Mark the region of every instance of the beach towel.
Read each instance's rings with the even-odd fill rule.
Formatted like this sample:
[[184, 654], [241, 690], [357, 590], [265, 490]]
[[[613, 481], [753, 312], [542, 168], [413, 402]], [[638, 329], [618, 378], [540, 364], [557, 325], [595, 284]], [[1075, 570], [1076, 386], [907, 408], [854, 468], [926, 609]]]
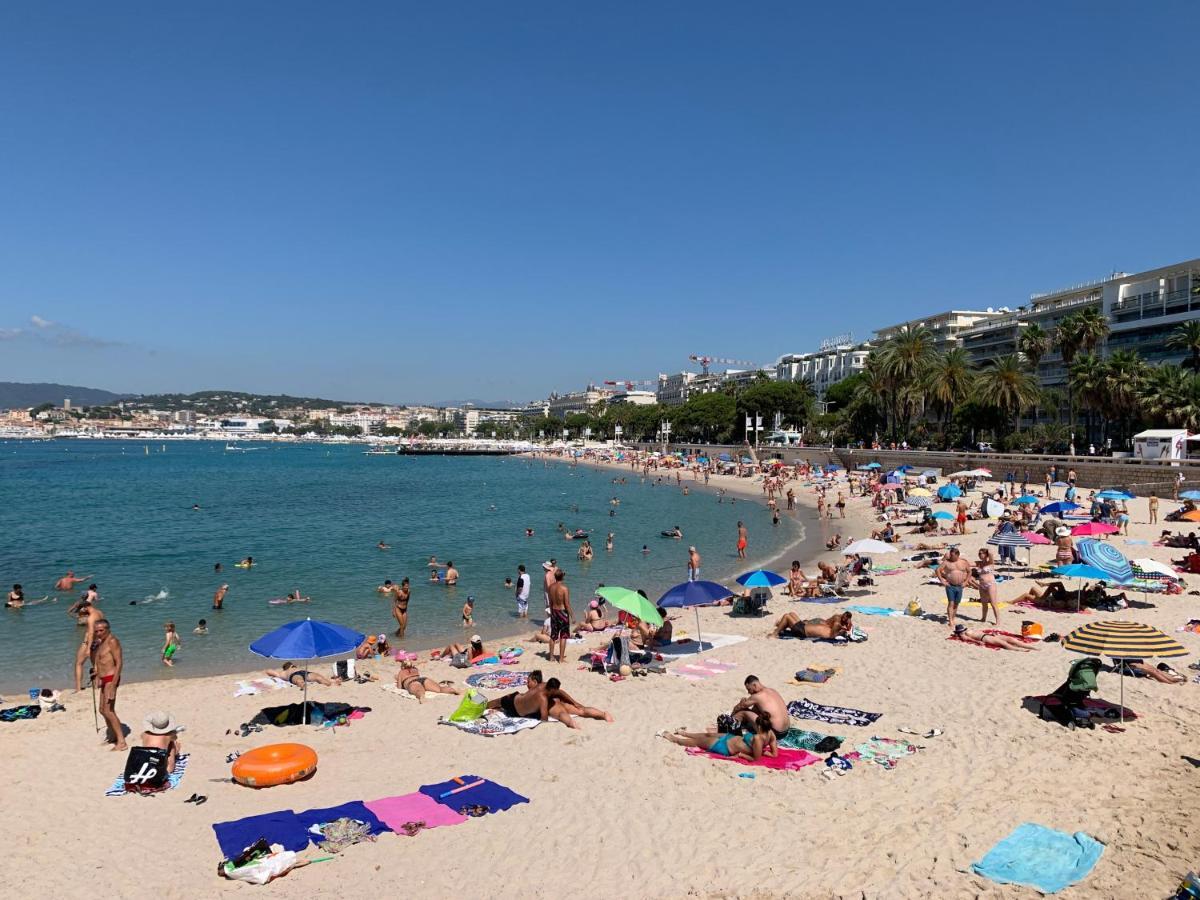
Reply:
[[786, 735], [778, 740], [778, 744], [781, 749], [805, 750], [826, 753], [834, 752], [840, 748], [844, 738], [796, 728], [790, 728]]
[[526, 686], [528, 672], [499, 671], [476, 673], [467, 677], [466, 682], [471, 687], [494, 690], [512, 690]]
[[1104, 845], [1082, 832], [1069, 834], [1032, 823], [1023, 823], [971, 867], [975, 873], [1001, 884], [1022, 884], [1048, 894], [1055, 893], [1080, 881], [1088, 875], [1104, 851]]
[[700, 659], [694, 662], [675, 665], [668, 671], [672, 674], [687, 680], [695, 681], [708, 679], [732, 670], [737, 667], [737, 663], [726, 663], [709, 659]]
[[292, 686], [289, 682], [274, 677], [265, 677], [256, 679], [237, 681], [235, 685], [234, 697], [245, 695], [252, 695], [262, 692], [281, 689]]
[[702, 634], [703, 644], [691, 639], [676, 642], [666, 647], [658, 648], [654, 651], [663, 657], [663, 661], [670, 661], [712, 650], [727, 647], [747, 640], [746, 636], [711, 634]]
[[816, 597], [793, 598], [796, 602], [823, 604], [828, 604], [844, 602], [846, 597], [836, 595], [835, 594]]
[[366, 807], [362, 801], [350, 801], [333, 807], [309, 809], [295, 814], [303, 828], [307, 830], [313, 843], [319, 843], [325, 836], [315, 833], [312, 828], [342, 818], [350, 818], [366, 824], [371, 834], [377, 835], [391, 830]]
[[465, 721], [452, 721], [446, 718], [439, 718], [439, 724], [450, 725], [469, 733], [484, 736], [493, 736], [514, 734], [520, 731], [533, 728], [540, 724], [540, 719], [517, 717], [509, 717], [499, 710], [488, 710], [481, 717]]
[[877, 606], [855, 605], [847, 605], [845, 608], [850, 611], [865, 615], [895, 617], [904, 615], [903, 610]]
[[213, 823], [212, 828], [225, 858], [233, 858], [260, 838], [265, 838], [268, 843], [282, 845], [285, 850], [300, 851], [309, 845], [309, 835], [294, 811], [287, 809], [220, 823]]
[[0, 711], [0, 722], [11, 722], [23, 720], [35, 719], [40, 715], [41, 711], [40, 705], [36, 704], [27, 704], [22, 706], [11, 707]]
[[777, 770], [794, 771], [821, 761], [821, 757], [806, 750], [788, 749], [779, 748], [777, 757], [763, 757], [753, 761], [709, 752], [690, 746], [686, 751], [688, 755], [706, 757], [712, 759], [731, 761], [748, 766], [759, 766]]
[[408, 823], [424, 822], [424, 828], [432, 828], [457, 825], [467, 821], [467, 817], [419, 792], [390, 797], [365, 802], [365, 807], [386, 827], [398, 834], [403, 834], [403, 826]]
[[[185, 773], [189, 756], [188, 754], [183, 754], [177, 757], [174, 771], [168, 777], [168, 787], [164, 790], [172, 790], [177, 787]], [[104, 794], [108, 797], [118, 797], [126, 795], [124, 780], [124, 775], [120, 774], [114, 780], [111, 786]]]
[[[420, 786], [419, 791], [455, 811], [464, 806], [482, 805], [487, 807], [490, 813], [498, 813], [509, 809], [515, 805], [529, 802], [528, 798], [519, 795], [508, 788], [476, 775], [463, 775], [455, 779], [435, 784]], [[440, 796], [453, 789], [482, 780], [482, 785], [444, 797]]]
[[845, 756], [853, 761], [858, 760], [865, 760], [876, 763], [887, 769], [895, 768], [897, 760], [916, 753], [921, 748], [907, 741], [889, 738], [872, 737], [868, 742], [857, 745], [854, 752]]
[[[1083, 708], [1095, 716], [1111, 719], [1118, 719], [1122, 717], [1122, 710], [1121, 706], [1099, 698], [1086, 698], [1075, 708]], [[1062, 699], [1054, 694], [1048, 695], [1038, 695], [1025, 697], [1024, 700], [1044, 705], [1054, 705], [1063, 703]], [[1139, 717], [1136, 713], [1128, 708], [1124, 708], [1123, 717], [1126, 721], [1135, 720]]]
[[800, 700], [792, 701], [787, 705], [788, 712], [793, 718], [818, 720], [834, 724], [866, 727], [881, 718], [882, 713], [865, 712], [857, 709], [832, 706], [816, 703], [805, 697]]
[[1048, 612], [1068, 614], [1078, 614], [1091, 615], [1093, 611], [1083, 605], [1079, 610], [1073, 609], [1073, 603], [1071, 608], [1055, 608], [1041, 605], [1035, 601], [1029, 600], [1011, 602], [1012, 606], [1031, 609], [1036, 609], [1043, 612]]

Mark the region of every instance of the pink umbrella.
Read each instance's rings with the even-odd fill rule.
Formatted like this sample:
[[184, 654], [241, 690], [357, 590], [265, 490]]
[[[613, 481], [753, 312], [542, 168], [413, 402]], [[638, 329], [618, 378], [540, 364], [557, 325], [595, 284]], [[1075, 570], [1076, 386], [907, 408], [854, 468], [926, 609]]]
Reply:
[[1028, 531], [1020, 532], [1031, 544], [1044, 545], [1050, 545], [1052, 542], [1042, 534], [1038, 532]]
[[1071, 534], [1074, 536], [1079, 536], [1102, 535], [1115, 533], [1119, 531], [1119, 526], [1095, 522], [1089, 522], [1072, 527]]

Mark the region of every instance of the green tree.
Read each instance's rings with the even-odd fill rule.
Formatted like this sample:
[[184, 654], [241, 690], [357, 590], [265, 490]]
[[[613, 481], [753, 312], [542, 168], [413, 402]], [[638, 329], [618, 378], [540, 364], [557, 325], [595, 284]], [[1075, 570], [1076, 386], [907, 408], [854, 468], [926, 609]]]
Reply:
[[943, 433], [947, 430], [953, 408], [968, 399], [972, 392], [976, 375], [968, 353], [962, 348], [953, 348], [944, 353], [935, 354], [927, 365], [920, 381], [920, 386], [933, 408], [940, 412], [939, 420]]
[[[1032, 373], [1037, 379], [1040, 362], [1049, 350], [1051, 345], [1051, 336], [1041, 325], [1035, 322], [1028, 325], [1021, 332], [1016, 346], [1022, 356], [1028, 363]], [[1033, 418], [1036, 425], [1038, 417], [1038, 409], [1039, 403], [1034, 403]]]
[[1037, 381], [1030, 373], [1019, 356], [1013, 354], [998, 358], [980, 371], [975, 387], [974, 398], [982, 404], [993, 406], [1002, 413], [1013, 430], [1017, 430], [1017, 421], [1022, 411], [1032, 407], [1038, 397]]
[[1150, 368], [1143, 380], [1139, 390], [1141, 408], [1154, 425], [1187, 428], [1191, 431], [1200, 431], [1200, 373], [1189, 373], [1180, 367], [1164, 365]]
[[266, 420], [258, 424], [258, 432], [265, 434], [275, 434], [279, 432], [279, 428], [273, 420]]
[[729, 441], [733, 435], [736, 412], [736, 402], [731, 396], [719, 393], [703, 394], [691, 398], [674, 412], [671, 418], [674, 438], [678, 440], [696, 440], [712, 442]]
[[1139, 418], [1142, 411], [1141, 396], [1141, 387], [1148, 373], [1148, 366], [1135, 351], [1122, 350], [1110, 354], [1105, 364], [1103, 392], [1101, 399], [1101, 407], [1107, 418], [1115, 421], [1117, 425], [1115, 437], [1120, 447], [1124, 448], [1132, 431], [1132, 424]]
[[[1073, 362], [1068, 373], [1068, 388], [1070, 393], [1087, 413], [1084, 441], [1092, 441], [1097, 415], [1104, 408], [1108, 372], [1104, 360], [1094, 353], [1089, 352], [1077, 357]], [[1074, 429], [1074, 421], [1069, 423]]]
[[936, 356], [934, 334], [924, 326], [913, 328], [905, 328], [885, 342], [879, 353], [882, 374], [888, 379], [892, 402], [893, 439], [906, 438], [920, 395], [914, 388]]
[[[1054, 343], [1058, 349], [1065, 369], [1069, 371], [1082, 346], [1081, 323], [1078, 314], [1071, 314], [1059, 321], [1054, 333]], [[1075, 422], [1074, 391], [1069, 378], [1067, 384], [1068, 426], [1073, 427]]]
[[762, 415], [764, 429], [770, 429], [776, 414], [780, 415], [782, 427], [803, 427], [812, 415], [814, 400], [811, 384], [807, 382], [773, 381], [763, 381], [754, 383], [742, 391], [736, 399], [736, 407], [739, 416], [752, 415]]
[[1188, 367], [1194, 372], [1200, 373], [1200, 319], [1192, 319], [1177, 326], [1168, 337], [1165, 345], [1168, 349], [1185, 351], [1188, 355], [1188, 359], [1182, 364]]

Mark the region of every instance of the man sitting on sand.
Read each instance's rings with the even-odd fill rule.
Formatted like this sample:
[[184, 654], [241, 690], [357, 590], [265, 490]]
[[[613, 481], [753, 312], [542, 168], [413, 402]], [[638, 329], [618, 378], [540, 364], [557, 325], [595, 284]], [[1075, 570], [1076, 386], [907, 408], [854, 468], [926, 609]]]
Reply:
[[546, 682], [544, 693], [548, 703], [548, 713], [550, 717], [558, 720], [570, 728], [578, 730], [579, 726], [572, 717], [578, 717], [602, 720], [610, 723], [614, 721], [611, 714], [603, 710], [582, 705], [561, 689], [561, 684], [558, 678], [551, 678]]
[[520, 693], [514, 692], [489, 701], [487, 705], [487, 709], [500, 709], [509, 718], [530, 718], [546, 721], [549, 711], [549, 705], [542, 679], [543, 677], [541, 670], [534, 670], [527, 675], [526, 691]]
[[163, 749], [167, 751], [166, 774], [174, 773], [177, 758], [181, 753], [181, 745], [178, 739], [178, 733], [183, 729], [175, 721], [172, 715], [159, 711], [148, 714], [144, 721], [144, 731], [139, 739], [142, 747]]
[[732, 715], [745, 728], [749, 730], [755, 728], [755, 722], [761, 714], [769, 717], [771, 727], [776, 736], [780, 738], [786, 736], [790, 726], [790, 719], [784, 700], [777, 691], [762, 684], [756, 675], [750, 675], [745, 679], [744, 684], [748, 696], [739, 701], [732, 710]]
[[1035, 643], [1031, 645], [1020, 637], [1016, 637], [992, 630], [971, 630], [961, 623], [954, 628], [953, 639], [969, 643], [990, 647], [1027, 652], [1040, 649]]
[[330, 686], [342, 683], [342, 679], [338, 678], [331, 679], [314, 671], [298, 669], [294, 662], [285, 662], [280, 670], [266, 670], [265, 675], [287, 681], [297, 687], [304, 688], [305, 681], [325, 686]]
[[423, 703], [424, 696], [428, 693], [433, 693], [459, 695], [459, 691], [450, 682], [441, 683], [421, 675], [414, 661], [405, 660], [400, 663], [400, 668], [395, 677], [396, 686], [413, 695], [419, 702]]
[[785, 635], [801, 638], [827, 639], [831, 640], [843, 635], [848, 635], [852, 629], [852, 615], [849, 611], [835, 615], [823, 620], [817, 617], [804, 622], [798, 613], [789, 612], [782, 615], [769, 636], [777, 638]]

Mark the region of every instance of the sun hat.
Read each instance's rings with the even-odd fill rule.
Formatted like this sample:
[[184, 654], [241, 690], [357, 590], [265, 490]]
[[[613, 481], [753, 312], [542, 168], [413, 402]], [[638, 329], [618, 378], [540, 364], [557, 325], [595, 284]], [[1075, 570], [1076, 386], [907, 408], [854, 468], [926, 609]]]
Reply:
[[542, 564], [542, 568], [546, 571], [551, 571], [553, 567], [549, 561], [544, 561]]
[[482, 641], [480, 635], [476, 634], [471, 637], [470, 642], [473, 643], [481, 643]]
[[695, 546], [689, 546], [689, 552], [695, 552], [696, 550]]
[[369, 635], [366, 639], [367, 642], [373, 644], [377, 642], [377, 637], [374, 635]]
[[1056, 536], [1065, 537], [1070, 535], [1070, 531], [1066, 526], [1059, 526], [1055, 531]]
[[597, 609], [599, 605], [597, 600], [594, 599], [590, 601], [589, 607], [592, 609]]
[[181, 730], [170, 713], [159, 711], [154, 711], [147, 715], [144, 720], [145, 731], [152, 734], [163, 735]]

